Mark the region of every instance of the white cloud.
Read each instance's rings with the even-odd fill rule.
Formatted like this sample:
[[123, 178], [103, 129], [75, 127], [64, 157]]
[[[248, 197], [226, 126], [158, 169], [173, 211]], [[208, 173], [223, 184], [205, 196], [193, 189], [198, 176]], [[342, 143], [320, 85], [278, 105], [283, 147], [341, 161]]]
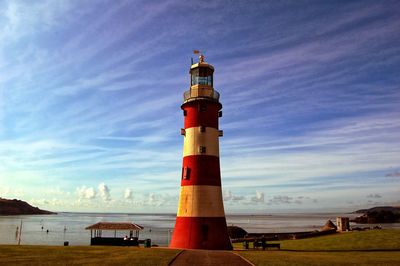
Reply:
[[285, 195], [276, 195], [278, 196], [273, 196], [272, 198], [268, 200], [268, 205], [274, 205], [287, 204], [291, 204], [296, 203], [294, 204], [313, 203], [317, 203], [318, 201], [317, 199], [311, 198], [307, 196], [301, 196], [293, 197]]
[[264, 193], [259, 191], [256, 191], [256, 195], [253, 197], [251, 199], [252, 202], [260, 203], [264, 203], [265, 199], [264, 198]]
[[243, 196], [239, 196], [235, 195], [230, 191], [232, 190], [225, 190], [223, 194], [223, 200], [226, 201], [241, 201], [245, 199], [245, 197]]
[[367, 195], [367, 198], [373, 198], [376, 199], [381, 198], [383, 197], [379, 194], [371, 194]]
[[77, 192], [79, 196], [80, 199], [93, 199], [95, 198], [97, 193], [93, 187], [87, 187], [89, 188], [85, 187], [87, 186], [77, 187]]
[[400, 177], [400, 171], [396, 171], [389, 173], [384, 176], [388, 177]]
[[111, 200], [110, 191], [109, 187], [104, 183], [100, 183], [98, 187], [99, 191], [99, 193], [101, 197], [104, 201], [109, 201]]
[[157, 199], [155, 194], [153, 193], [149, 193], [147, 200], [147, 202], [150, 206], [151, 205], [157, 204]]
[[[189, 56], [181, 52], [182, 44], [170, 40], [183, 40], [199, 28], [195, 21], [205, 12], [194, 12], [191, 17], [179, 12], [203, 8], [171, 1], [160, 3], [138, 3], [133, 7], [131, 1], [121, 1], [111, 6], [106, 0], [99, 3], [43, 0], [28, 4], [11, 0], [0, 3], [0, 103], [0, 194], [15, 197], [21, 194], [54, 196], [68, 200], [84, 176], [113, 176], [114, 180], [106, 182], [119, 194], [118, 199], [132, 207], [136, 203], [151, 207], [169, 204], [176, 210], [182, 143], [176, 132], [182, 122], [179, 106], [182, 88], [188, 85], [187, 72], [182, 70]], [[225, 49], [210, 49], [206, 54], [218, 71], [215, 77], [216, 89], [221, 91], [225, 114], [220, 124], [227, 134], [221, 140], [221, 161], [224, 183], [233, 191], [225, 191], [224, 200], [231, 205], [250, 204], [257, 202], [308, 202], [293, 195], [319, 191], [322, 201], [326, 194], [347, 196], [354, 201], [354, 191], [333, 186], [370, 186], [356, 197], [363, 200], [372, 191], [377, 191], [386, 198], [396, 197], [392, 183], [397, 182], [400, 175], [398, 168], [400, 117], [398, 113], [399, 90], [395, 72], [388, 71], [373, 83], [363, 78], [379, 73], [378, 69], [393, 69], [399, 62], [396, 32], [399, 27], [398, 15], [387, 5], [370, 5], [366, 8], [342, 7], [346, 12], [334, 12], [322, 31], [316, 22], [322, 20], [316, 16], [312, 21], [302, 20], [294, 33], [290, 17], [275, 16], [259, 17], [259, 22], [238, 17], [231, 21], [228, 32], [223, 22], [239, 6], [233, 3], [222, 13], [208, 5], [206, 24], [219, 25], [198, 38], [216, 37], [227, 40], [239, 31], [267, 27], [278, 33], [272, 36], [257, 30]], [[78, 202], [78, 206], [95, 209], [117, 203], [111, 196], [109, 186], [80, 187], [77, 191], [80, 199], [97, 199]], [[140, 193], [135, 192], [135, 202], [126, 199], [133, 197], [133, 193], [124, 189], [132, 185], [131, 176], [135, 176], [134, 184], [140, 186]], [[252, 193], [266, 188], [273, 195], [291, 195], [264, 199], [262, 192]], [[175, 59], [178, 64], [158, 64], [166, 56]], [[301, 15], [308, 17], [319, 9], [317, 5]], [[262, 13], [268, 12], [269, 8], [260, 6], [254, 7]], [[134, 20], [134, 27], [124, 27], [128, 20]], [[167, 22], [163, 25], [157, 24], [159, 15]], [[83, 25], [82, 30], [77, 35], [74, 29]], [[346, 32], [344, 26], [357, 23]], [[244, 13], [255, 12], [249, 5]], [[95, 179], [92, 184], [98, 184], [103, 180]], [[62, 189], [46, 190], [59, 185]], [[340, 35], [329, 33], [344, 30]], [[20, 194], [15, 189], [24, 186]], [[382, 189], [372, 190], [379, 184]], [[168, 23], [177, 20], [184, 23]], [[335, 179], [327, 184], [326, 179]]]
[[284, 196], [278, 195], [280, 196], [275, 196], [271, 199], [269, 200], [269, 204], [291, 204], [293, 201], [293, 197], [285, 196]]
[[133, 193], [131, 189], [127, 188], [126, 187], [124, 194], [124, 198], [127, 199], [131, 199], [129, 200], [133, 199]]
[[7, 38], [14, 40], [29, 34], [34, 34], [39, 32], [48, 30], [53, 27], [62, 22], [66, 22], [70, 18], [66, 17], [60, 21], [60, 15], [68, 12], [71, 7], [67, 1], [57, 2], [55, 5], [53, 1], [44, 1], [32, 2], [28, 4], [16, 1], [8, 1], [7, 6], [3, 13], [5, 19], [2, 26], [0, 26], [0, 39]]
[[173, 209], [175, 212], [176, 204], [178, 203], [178, 199], [177, 195], [172, 195], [168, 193], [157, 193], [151, 192], [146, 194], [145, 193], [142, 203], [143, 206], [160, 207], [169, 207]]

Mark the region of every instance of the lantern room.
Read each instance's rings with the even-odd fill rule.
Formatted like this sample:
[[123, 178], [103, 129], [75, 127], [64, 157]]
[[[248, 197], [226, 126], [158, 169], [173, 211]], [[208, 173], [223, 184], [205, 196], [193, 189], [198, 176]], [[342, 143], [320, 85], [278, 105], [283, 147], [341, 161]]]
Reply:
[[190, 70], [191, 81], [190, 85], [190, 90], [184, 93], [184, 102], [190, 101], [192, 100], [201, 98], [215, 101], [219, 101], [219, 93], [213, 89], [213, 79], [214, 67], [208, 63], [204, 62], [204, 57], [202, 54], [199, 58], [199, 62], [192, 64]]

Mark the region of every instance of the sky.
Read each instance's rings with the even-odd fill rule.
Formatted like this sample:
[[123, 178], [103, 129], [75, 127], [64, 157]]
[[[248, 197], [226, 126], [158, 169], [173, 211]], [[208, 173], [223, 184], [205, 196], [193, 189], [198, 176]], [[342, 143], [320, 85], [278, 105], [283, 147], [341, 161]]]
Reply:
[[190, 86], [189, 67], [194, 48], [202, 51], [207, 62], [215, 66], [214, 87], [221, 95], [223, 110], [220, 127], [225, 132], [219, 143], [225, 213], [327, 212], [346, 211], [378, 205], [400, 205], [400, 1], [179, 1], [105, 1], [97, 0], [77, 1], [10, 1], [0, 1], [0, 197], [21, 199], [41, 208], [56, 211], [152, 213], [173, 213], [177, 210], [182, 162], [183, 140], [179, 129], [183, 127], [182, 95]]

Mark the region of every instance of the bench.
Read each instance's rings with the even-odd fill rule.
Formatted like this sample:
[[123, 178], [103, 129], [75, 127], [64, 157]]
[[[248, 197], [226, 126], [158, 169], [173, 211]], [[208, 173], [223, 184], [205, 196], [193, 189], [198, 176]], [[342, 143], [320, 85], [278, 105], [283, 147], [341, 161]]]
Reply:
[[280, 243], [274, 243], [268, 244], [268, 243], [264, 246], [267, 248], [276, 248], [280, 249]]
[[280, 243], [267, 243], [264, 241], [257, 240], [259, 241], [254, 241], [253, 248], [254, 246], [254, 249], [258, 248], [262, 248], [264, 250], [270, 248], [275, 248], [280, 249]]

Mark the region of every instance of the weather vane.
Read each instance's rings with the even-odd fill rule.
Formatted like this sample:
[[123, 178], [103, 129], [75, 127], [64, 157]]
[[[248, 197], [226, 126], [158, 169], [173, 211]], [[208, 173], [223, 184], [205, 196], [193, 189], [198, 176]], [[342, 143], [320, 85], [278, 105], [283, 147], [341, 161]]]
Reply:
[[[202, 52], [199, 50], [193, 50], [193, 52], [195, 55], [199, 55], [199, 63], [203, 63], [204, 61], [204, 55], [200, 53]], [[192, 65], [193, 63], [193, 57], [192, 59]]]

